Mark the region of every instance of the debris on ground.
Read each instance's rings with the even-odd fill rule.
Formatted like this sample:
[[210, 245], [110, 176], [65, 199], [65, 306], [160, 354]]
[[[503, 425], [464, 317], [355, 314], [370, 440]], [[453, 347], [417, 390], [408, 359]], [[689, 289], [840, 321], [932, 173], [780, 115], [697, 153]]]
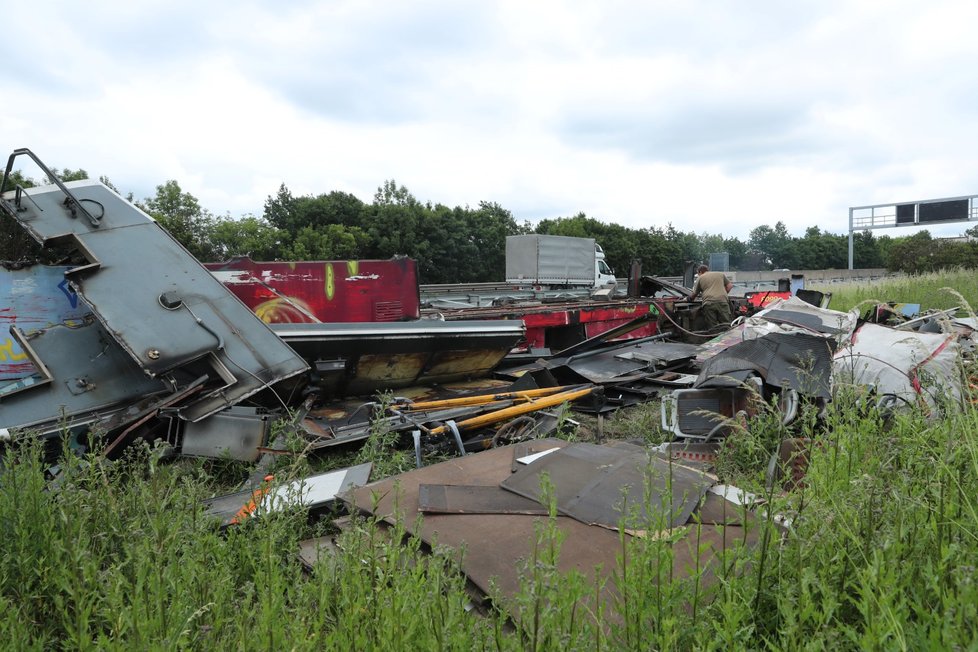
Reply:
[[[668, 537], [674, 544], [671, 577], [706, 568], [705, 586], [721, 553], [758, 542], [759, 499], [720, 482], [715, 472], [726, 442], [751, 431], [760, 418], [773, 416], [786, 436], [772, 455], [766, 479], [771, 493], [802, 489], [810, 454], [826, 443], [817, 438], [818, 421], [839, 392], [855, 392], [874, 408], [890, 412], [914, 406], [936, 416], [958, 409], [978, 380], [965, 377], [960, 361], [974, 359], [977, 323], [954, 309], [921, 313], [919, 304], [880, 304], [863, 313], [830, 310], [829, 295], [799, 287], [738, 297], [734, 322], [720, 334], [697, 332], [698, 308], [686, 287], [653, 276], [636, 279], [641, 299], [597, 296], [585, 307], [543, 303], [449, 310], [422, 318], [413, 262], [402, 259], [341, 263], [347, 290], [334, 305], [317, 296], [338, 279], [334, 262], [258, 263], [243, 259], [205, 268], [151, 218], [98, 181], [60, 182], [30, 150], [16, 150], [8, 162], [3, 191], [15, 157], [30, 157], [54, 182], [48, 186], [10, 189], [0, 197], [0, 218], [13, 220], [38, 242], [61, 253], [62, 265], [18, 264], [0, 268], [0, 299], [10, 333], [0, 345], [0, 446], [26, 432], [115, 459], [134, 441], [163, 441], [173, 454], [254, 464], [252, 478], [240, 490], [208, 500], [204, 511], [224, 528], [292, 506], [316, 511], [342, 503], [350, 512], [404, 525], [412, 537], [465, 551], [462, 571], [480, 591], [510, 599], [518, 592], [520, 560], [529, 559], [543, 520], [551, 520], [564, 537], [560, 565], [599, 580], [603, 597], [613, 599], [620, 538]], [[656, 400], [659, 441], [601, 442], [603, 418]], [[349, 454], [381, 435], [417, 468], [368, 483], [374, 464], [350, 463]], [[280, 474], [270, 467], [281, 457], [336, 459], [324, 473]], [[567, 442], [575, 429], [574, 413], [590, 415], [598, 423], [593, 442]], [[303, 542], [303, 559], [315, 559], [332, 545], [329, 536]], [[413, 285], [406, 294], [379, 280], [399, 269]], [[816, 425], [800, 434], [798, 422]], [[341, 319], [329, 312], [346, 305]]]

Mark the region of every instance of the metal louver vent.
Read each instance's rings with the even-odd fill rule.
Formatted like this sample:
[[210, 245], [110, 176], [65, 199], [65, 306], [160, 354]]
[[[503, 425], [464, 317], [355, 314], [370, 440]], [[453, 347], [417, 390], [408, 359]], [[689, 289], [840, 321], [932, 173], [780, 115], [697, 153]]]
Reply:
[[386, 302], [377, 302], [374, 307], [374, 312], [375, 320], [379, 322], [390, 321], [397, 321], [403, 319], [403, 310], [401, 302], [397, 301], [390, 301]]

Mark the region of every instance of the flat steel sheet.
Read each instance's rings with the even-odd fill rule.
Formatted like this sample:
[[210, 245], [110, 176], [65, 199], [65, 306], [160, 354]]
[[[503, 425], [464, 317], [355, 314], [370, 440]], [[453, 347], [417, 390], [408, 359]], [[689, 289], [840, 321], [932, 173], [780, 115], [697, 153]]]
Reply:
[[464, 514], [516, 514], [547, 515], [547, 509], [535, 501], [505, 490], [497, 486], [449, 485], [422, 484], [419, 488], [419, 510], [425, 513]]
[[756, 516], [750, 511], [712, 492], [707, 492], [702, 501], [691, 517], [691, 521], [701, 523], [705, 525], [736, 525], [753, 524], [756, 520]]
[[541, 458], [513, 474], [501, 483], [502, 488], [538, 501], [543, 500], [546, 473], [552, 486], [557, 510], [584, 523], [617, 529], [623, 522], [627, 530], [660, 530], [676, 527], [686, 522], [714, 480], [706, 474], [662, 459], [630, 446], [602, 446], [579, 442]]
[[[348, 504], [366, 513], [375, 514], [390, 524], [400, 520], [408, 533], [420, 537], [425, 543], [463, 550], [462, 570], [481, 591], [488, 594], [493, 586], [507, 602], [520, 590], [520, 569], [532, 558], [538, 525], [546, 521], [543, 516], [500, 514], [426, 514], [418, 521], [419, 489], [422, 484], [443, 484], [483, 486], [496, 486], [509, 475], [513, 456], [512, 447], [502, 447], [451, 460], [389, 478], [354, 490], [342, 497]], [[602, 588], [599, 596], [606, 609], [604, 625], [621, 619], [615, 609], [617, 592], [615, 578], [621, 546], [618, 533], [603, 527], [589, 526], [569, 517], [557, 516], [554, 523], [563, 537], [558, 567], [562, 572], [579, 571], [588, 582], [600, 581]], [[684, 577], [698, 568], [705, 569], [700, 585], [705, 588], [713, 582], [714, 561], [720, 551], [744, 544], [752, 547], [758, 539], [758, 528], [689, 524], [678, 530], [679, 538], [673, 545], [672, 569], [661, 571], [661, 577]], [[550, 439], [534, 443], [566, 448], [567, 442]]]
[[[501, 480], [509, 475], [512, 458], [510, 447], [501, 447], [476, 454], [458, 458], [406, 473], [361, 487], [340, 498], [364, 512], [377, 515], [391, 523], [400, 520], [409, 533], [419, 536], [426, 542], [466, 550], [462, 565], [465, 573], [482, 592], [490, 593], [493, 582], [504, 596], [513, 596], [519, 589], [520, 563], [532, 558], [537, 525], [545, 521], [547, 517], [528, 515], [489, 514], [428, 514], [421, 520], [420, 529], [416, 529], [420, 484], [467, 484], [481, 486], [497, 486]], [[567, 517], [557, 517], [556, 526], [565, 535], [558, 567], [565, 572], [575, 570], [592, 580], [598, 577], [610, 580], [619, 546], [618, 534], [609, 530], [591, 527]], [[554, 446], [567, 446], [567, 441], [546, 440]], [[610, 583], [605, 588], [606, 597], [611, 597], [613, 588]]]
[[299, 542], [299, 559], [306, 570], [312, 570], [319, 561], [324, 558], [337, 556], [340, 552], [334, 540], [333, 536], [323, 536], [305, 540]]

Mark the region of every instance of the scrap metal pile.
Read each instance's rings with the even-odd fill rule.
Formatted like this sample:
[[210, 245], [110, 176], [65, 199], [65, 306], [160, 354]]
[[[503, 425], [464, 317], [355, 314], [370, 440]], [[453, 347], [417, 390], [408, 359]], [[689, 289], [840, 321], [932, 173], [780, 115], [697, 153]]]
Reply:
[[[53, 436], [63, 431], [73, 434], [95, 431], [114, 434], [121, 440], [143, 425], [158, 431], [181, 424], [195, 424], [307, 370], [307, 363], [230, 293], [154, 221], [101, 183], [90, 181], [62, 183], [27, 150], [19, 150], [10, 156], [2, 184], [5, 188], [16, 156], [27, 154], [56, 182], [30, 191], [19, 187], [3, 194], [0, 204], [4, 219], [13, 219], [44, 247], [62, 247], [72, 261], [57, 289], [77, 311], [74, 317], [25, 331], [15, 323], [10, 325], [10, 357], [29, 364], [29, 373], [0, 387], [0, 427], [8, 438], [11, 432], [29, 430]], [[12, 299], [29, 306], [34, 298], [15, 286]], [[15, 318], [20, 306], [7, 306]]]
[[[871, 320], [813, 305], [823, 299], [778, 298], [705, 343], [683, 341], [674, 318], [651, 312], [606, 333], [541, 357], [509, 356], [525, 335], [520, 320], [266, 324], [152, 219], [98, 181], [61, 182], [27, 149], [12, 154], [3, 179], [0, 218], [14, 221], [42, 245], [63, 251], [63, 265], [0, 269], [1, 315], [11, 326], [0, 348], [0, 441], [35, 432], [54, 444], [66, 436], [76, 449], [94, 445], [110, 458], [136, 439], [162, 440], [182, 455], [257, 461], [262, 455], [287, 452], [272, 431], [298, 436], [307, 455], [358, 445], [377, 430], [395, 434], [414, 454], [416, 470], [369, 484], [370, 464], [333, 471], [280, 487], [267, 481], [210, 502], [209, 511], [225, 526], [290, 503], [316, 508], [342, 499], [350, 510], [408, 524], [409, 533], [431, 542], [467, 549], [463, 570], [478, 588], [489, 593], [491, 577], [505, 597], [518, 590], [517, 560], [528, 558], [536, 521], [549, 512], [549, 499], [540, 492], [545, 473], [552, 484], [558, 527], [567, 534], [561, 563], [588, 573], [604, 573], [604, 591], [611, 595], [620, 528], [630, 537], [672, 532], [680, 544], [674, 561], [678, 575], [696, 558], [703, 569], [728, 545], [753, 546], [757, 536], [752, 502], [737, 490], [720, 486], [709, 465], [724, 438], [749, 428], [760, 413], [773, 411], [786, 427], [807, 413], [818, 416], [837, 393], [853, 391], [879, 407], [920, 406], [936, 415], [960, 405], [965, 395], [960, 360], [974, 354], [975, 320], [957, 318], [955, 310], [911, 318], [902, 307], [874, 312]], [[572, 420], [566, 409], [602, 416], [655, 398], [661, 401], [661, 427], [674, 441], [653, 451], [642, 443], [573, 444], [551, 437]], [[54, 183], [36, 188], [7, 188], [14, 159], [31, 157]], [[659, 319], [656, 336], [621, 341], [616, 339], [654, 320]], [[314, 556], [322, 541], [307, 545]]]
[[[116, 455], [129, 441], [162, 439], [182, 454], [256, 461], [268, 442], [271, 420], [309, 403], [310, 394], [366, 393], [424, 382], [441, 383], [486, 375], [520, 339], [524, 330], [519, 322], [332, 324], [266, 324], [152, 219], [100, 182], [87, 180], [63, 183], [27, 149], [12, 153], [3, 178], [0, 217], [17, 223], [45, 248], [57, 250], [64, 263], [58, 266], [13, 265], [0, 272], [4, 319], [9, 325], [9, 336], [0, 347], [0, 441], [28, 431], [57, 442], [66, 435], [77, 450], [103, 439], [103, 454]], [[29, 156], [54, 183], [36, 188], [6, 188], [16, 157]]]

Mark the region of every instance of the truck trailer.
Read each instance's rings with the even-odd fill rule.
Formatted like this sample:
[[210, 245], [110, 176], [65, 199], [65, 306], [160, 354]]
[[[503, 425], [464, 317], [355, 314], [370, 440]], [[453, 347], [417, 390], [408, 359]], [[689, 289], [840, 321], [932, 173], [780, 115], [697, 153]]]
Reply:
[[604, 252], [594, 239], [540, 234], [506, 236], [506, 283], [518, 285], [528, 284], [547, 287], [582, 287], [591, 288], [614, 287], [617, 283], [614, 273], [605, 260]]

